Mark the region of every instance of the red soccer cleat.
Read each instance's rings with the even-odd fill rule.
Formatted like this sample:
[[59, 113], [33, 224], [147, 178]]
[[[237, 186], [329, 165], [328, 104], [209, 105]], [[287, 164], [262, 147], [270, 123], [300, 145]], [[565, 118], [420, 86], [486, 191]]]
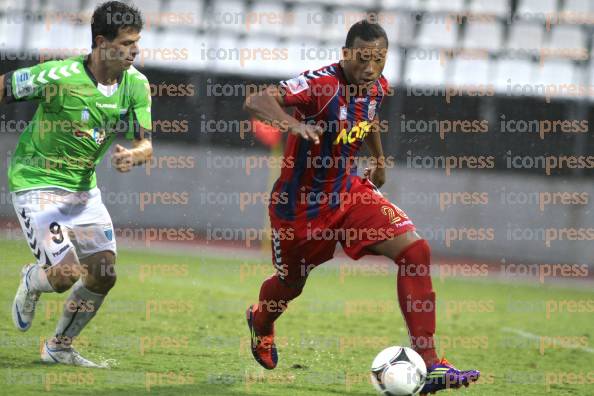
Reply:
[[278, 360], [277, 350], [274, 341], [274, 333], [267, 335], [257, 335], [254, 325], [254, 311], [255, 313], [254, 304], [247, 309], [246, 314], [247, 323], [250, 330], [251, 340], [251, 347], [252, 353], [255, 359], [260, 365], [269, 370], [273, 369], [276, 367]]

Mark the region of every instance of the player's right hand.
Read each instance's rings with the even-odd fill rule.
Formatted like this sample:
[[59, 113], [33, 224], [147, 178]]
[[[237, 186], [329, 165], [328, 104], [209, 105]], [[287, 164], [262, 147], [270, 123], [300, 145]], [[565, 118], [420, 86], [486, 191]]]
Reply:
[[298, 136], [299, 136], [308, 141], [313, 141], [315, 145], [320, 143], [320, 137], [323, 133], [323, 129], [316, 125], [310, 125], [301, 123], [291, 128], [290, 128], [289, 132]]

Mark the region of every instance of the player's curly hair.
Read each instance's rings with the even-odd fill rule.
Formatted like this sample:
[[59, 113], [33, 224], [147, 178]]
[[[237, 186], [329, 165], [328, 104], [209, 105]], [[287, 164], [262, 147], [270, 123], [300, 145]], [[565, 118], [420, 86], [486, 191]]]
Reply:
[[92, 48], [96, 47], [95, 39], [99, 34], [111, 41], [116, 38], [121, 28], [131, 27], [141, 32], [144, 23], [141, 12], [133, 6], [128, 5], [119, 1], [108, 1], [98, 6], [94, 11], [91, 22], [92, 38]]
[[375, 40], [379, 38], [384, 38], [388, 44], [387, 34], [383, 28], [379, 23], [372, 22], [366, 19], [362, 19], [364, 20], [359, 21], [352, 25], [347, 34], [345, 46], [347, 48], [352, 48], [356, 38], [359, 38], [365, 41], [371, 41]]

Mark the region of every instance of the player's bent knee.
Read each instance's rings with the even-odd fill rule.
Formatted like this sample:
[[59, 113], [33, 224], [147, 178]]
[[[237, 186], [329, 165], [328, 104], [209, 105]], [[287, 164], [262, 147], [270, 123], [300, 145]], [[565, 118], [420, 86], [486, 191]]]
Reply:
[[107, 294], [115, 285], [117, 278], [115, 268], [115, 254], [110, 251], [96, 253], [96, 254], [85, 260], [84, 264], [88, 269], [88, 274], [85, 280], [85, 286], [92, 291], [101, 294]]
[[302, 292], [304, 287], [307, 280], [307, 277], [296, 280], [290, 280], [284, 279], [279, 277], [279, 278], [283, 284], [284, 284], [292, 290], [292, 296], [290, 297], [294, 298], [298, 297]]
[[46, 270], [48, 280], [53, 289], [58, 293], [62, 293], [70, 289], [75, 282], [81, 277], [81, 268], [75, 253], [73, 252], [68, 253], [61, 262], [55, 264]]
[[78, 276], [59, 276], [61, 277], [48, 278], [53, 289], [58, 293], [62, 293], [70, 289], [78, 279]]

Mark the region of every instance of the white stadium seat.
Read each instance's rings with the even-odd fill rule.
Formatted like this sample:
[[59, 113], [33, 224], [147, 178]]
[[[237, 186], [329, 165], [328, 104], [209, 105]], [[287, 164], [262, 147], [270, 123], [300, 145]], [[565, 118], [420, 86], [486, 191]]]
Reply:
[[563, 11], [568, 12], [574, 14], [587, 14], [591, 13], [594, 9], [594, 7], [591, 0], [565, 0], [565, 4], [563, 10]]
[[557, 0], [520, 0], [517, 13], [522, 16], [527, 18], [532, 17], [540, 17], [557, 11]]
[[303, 37], [318, 38], [321, 36], [325, 18], [325, 10], [319, 5], [310, 5], [296, 4], [292, 10], [293, 18], [291, 22], [283, 30], [289, 38], [294, 37]]
[[221, 32], [230, 31], [241, 33], [246, 33], [245, 18], [246, 12], [245, 1], [241, 0], [226, 0], [213, 2], [209, 13], [205, 20], [205, 24], [212, 30], [223, 31]]
[[[287, 77], [293, 77], [307, 70], [312, 70], [337, 61], [336, 57], [331, 57], [331, 53], [326, 48], [322, 48], [317, 40], [309, 39], [311, 40], [295, 40], [287, 43], [288, 53], [288, 61], [285, 68]], [[339, 49], [333, 53], [340, 55]]]
[[534, 75], [535, 63], [529, 60], [511, 59], [502, 59], [495, 64], [494, 83], [497, 91], [502, 92], [506, 92], [508, 84], [514, 85], [519, 84], [524, 85], [533, 83], [534, 79]]
[[[244, 60], [243, 65], [240, 64], [238, 69], [234, 72], [249, 75], [262, 75], [271, 76], [279, 78], [287, 75], [287, 70], [290, 70], [290, 61], [288, 58], [288, 53], [283, 54], [281, 51], [287, 51], [286, 44], [281, 43], [278, 39], [272, 36], [267, 37], [261, 36], [248, 37], [246, 41], [240, 42], [240, 48], [248, 48], [251, 55], [249, 59]], [[262, 50], [268, 51], [269, 56], [264, 56]]]
[[414, 22], [409, 13], [405, 12], [389, 11], [382, 11], [379, 15], [379, 20], [382, 26], [385, 30], [391, 45], [399, 44], [400, 45], [407, 45], [412, 44], [414, 32]]
[[260, 33], [278, 35], [283, 31], [288, 15], [282, 2], [256, 1], [248, 12], [246, 26], [249, 34], [256, 33]]
[[534, 23], [516, 22], [511, 26], [510, 37], [507, 45], [508, 49], [534, 51], [540, 51], [542, 45], [544, 34], [544, 29], [543, 25]]
[[380, 4], [382, 8], [387, 9], [409, 9], [414, 10], [419, 8], [420, 0], [380, 0]]
[[334, 40], [344, 40], [351, 25], [359, 20], [364, 18], [366, 14], [366, 10], [361, 8], [347, 7], [337, 7], [328, 14], [329, 18], [326, 23], [326, 29], [323, 38], [331, 41]]
[[503, 27], [501, 23], [497, 22], [482, 22], [480, 23], [475, 22], [471, 23], [467, 23], [465, 35], [463, 41], [463, 47], [470, 49], [483, 49], [491, 51], [496, 51], [500, 50], [503, 42]]
[[438, 47], [451, 48], [456, 47], [458, 24], [434, 23], [426, 23], [421, 25], [421, 30], [418, 39], [418, 45], [422, 47]]
[[[75, 35], [75, 25], [71, 24], [53, 24], [49, 26], [43, 22], [26, 24], [29, 34], [26, 44], [26, 49], [33, 51], [59, 50], [61, 57], [67, 57], [75, 55], [73, 52], [80, 48], [85, 48], [91, 43], [81, 43]], [[57, 36], [61, 40], [56, 40]]]
[[469, 9], [471, 13], [476, 14], [481, 14], [492, 15], [500, 17], [503, 17], [509, 14], [510, 8], [509, 0], [471, 0], [470, 7]]
[[[586, 37], [581, 28], [578, 26], [558, 25], [560, 26], [554, 26], [552, 31], [551, 40], [547, 47], [558, 52], [561, 57], [578, 58], [583, 58], [579, 54], [587, 54], [586, 41]], [[573, 52], [574, 56], [570, 56]]]
[[3, 39], [0, 39], [0, 51], [10, 50], [11, 52], [16, 51], [21, 51], [24, 43], [23, 38], [23, 32], [22, 25], [16, 24], [14, 20], [9, 21], [6, 16], [0, 16], [0, 37]]
[[20, 0], [0, 0], [0, 9], [4, 11], [20, 11], [24, 10], [26, 4], [24, 1]]
[[543, 65], [538, 67], [535, 75], [535, 79], [534, 83], [537, 88], [539, 85], [552, 86], [557, 87], [558, 96], [563, 97], [576, 94], [570, 92], [565, 86], [576, 86], [583, 83], [580, 77], [581, 72], [574, 67], [573, 62], [564, 60], [557, 60], [555, 61], [546, 61]]
[[403, 82], [407, 85], [442, 85], [445, 83], [445, 79], [449, 63], [442, 64], [438, 56], [429, 55], [426, 51], [420, 50], [410, 50], [407, 52], [406, 67], [406, 75]]
[[453, 69], [452, 78], [450, 82], [455, 85], [460, 85], [464, 86], [473, 85], [483, 85], [485, 86], [492, 83], [490, 76], [490, 63], [488, 59], [464, 59], [460, 58], [453, 61]]
[[236, 48], [240, 49], [245, 46], [244, 41], [239, 40], [237, 36], [233, 34], [228, 34], [222, 33], [213, 38], [208, 44], [206, 48], [212, 48], [211, 53], [217, 51], [221, 54], [221, 57], [217, 56], [213, 57], [209, 56], [207, 60], [207, 66], [209, 70], [215, 70], [221, 73], [241, 73], [241, 67], [239, 59], [230, 58], [231, 49]]
[[462, 13], [465, 8], [465, 0], [450, 0], [446, 1], [442, 0], [426, 0], [425, 2], [420, 4], [421, 9], [434, 13]]
[[171, 13], [176, 16], [179, 21], [178, 26], [188, 26], [192, 28], [202, 27], [205, 21], [204, 10], [204, 4], [202, 0], [186, 1], [188, 0], [169, 0], [166, 4], [166, 6], [163, 10], [164, 17]]
[[386, 62], [383, 73], [387, 79], [391, 86], [400, 83], [400, 79], [402, 72], [401, 62], [402, 60], [402, 53], [400, 49], [396, 48], [390, 48], [387, 57]]

